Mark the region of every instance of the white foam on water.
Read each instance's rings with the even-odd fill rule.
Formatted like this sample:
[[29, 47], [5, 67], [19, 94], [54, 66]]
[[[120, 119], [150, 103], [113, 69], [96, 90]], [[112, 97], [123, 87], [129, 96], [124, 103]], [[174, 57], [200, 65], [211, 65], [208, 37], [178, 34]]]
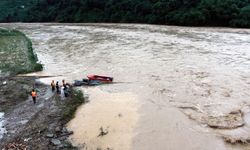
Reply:
[[6, 132], [7, 134], [7, 132], [3, 125], [4, 125], [4, 113], [2, 112], [0, 112], [0, 139], [4, 137], [3, 136]]

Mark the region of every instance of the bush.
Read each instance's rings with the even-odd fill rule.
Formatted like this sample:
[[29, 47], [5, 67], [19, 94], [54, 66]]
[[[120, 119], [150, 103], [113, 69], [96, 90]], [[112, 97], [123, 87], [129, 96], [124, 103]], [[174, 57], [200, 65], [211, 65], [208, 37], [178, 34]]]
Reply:
[[73, 89], [74, 88], [70, 88], [70, 98], [66, 100], [65, 104], [62, 107], [62, 115], [61, 120], [66, 123], [70, 121], [73, 117], [74, 118], [76, 110], [77, 110], [78, 106], [79, 106], [84, 103], [85, 103], [85, 99], [83, 94], [82, 91]]

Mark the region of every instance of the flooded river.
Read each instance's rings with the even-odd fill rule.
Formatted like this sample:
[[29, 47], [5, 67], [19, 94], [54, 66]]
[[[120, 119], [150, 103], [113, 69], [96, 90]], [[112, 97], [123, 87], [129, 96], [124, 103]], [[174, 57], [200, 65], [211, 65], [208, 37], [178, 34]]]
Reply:
[[[231, 144], [235, 140], [241, 142], [250, 141], [250, 121], [249, 117], [250, 105], [250, 30], [244, 29], [216, 28], [198, 28], [167, 26], [116, 24], [0, 24], [4, 27], [16, 28], [24, 32], [32, 39], [33, 45], [40, 61], [44, 64], [45, 70], [37, 74], [55, 76], [55, 80], [65, 79], [69, 82], [86, 77], [89, 74], [96, 74], [114, 76], [115, 84], [104, 85], [96, 87], [81, 88], [89, 97], [89, 102], [79, 108], [74, 119], [68, 124], [68, 128], [74, 131], [74, 135], [70, 137], [73, 143], [83, 149], [94, 150], [98, 148], [103, 149], [126, 150], [178, 150], [182, 149], [189, 150], [230, 150], [247, 149], [249, 145]], [[107, 135], [99, 136], [101, 128]], [[49, 84], [52, 78], [41, 80]]]

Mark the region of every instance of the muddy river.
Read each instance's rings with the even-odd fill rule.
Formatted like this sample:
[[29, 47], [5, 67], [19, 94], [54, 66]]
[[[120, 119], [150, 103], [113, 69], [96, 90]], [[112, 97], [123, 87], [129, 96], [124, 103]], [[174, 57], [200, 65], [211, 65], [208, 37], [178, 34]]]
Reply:
[[[45, 70], [36, 74], [56, 76], [54, 78], [44, 79], [42, 81], [49, 84], [52, 79], [60, 81], [64, 79], [69, 82], [86, 77], [89, 74], [96, 74], [114, 76], [115, 84], [104, 85], [95, 87], [80, 87], [89, 98], [89, 102], [79, 108], [74, 119], [68, 124], [68, 128], [74, 131], [74, 135], [69, 138], [74, 144], [82, 149], [94, 150], [99, 149], [128, 150], [178, 150], [182, 149], [189, 150], [228, 150], [249, 149], [248, 144], [228, 144], [236, 142], [250, 142], [250, 91], [250, 30], [246, 29], [216, 28], [198, 28], [167, 26], [139, 25], [127, 24], [0, 24], [4, 27], [16, 28], [24, 32], [32, 39], [34, 47], [39, 59], [44, 64]], [[100, 137], [101, 130], [108, 134]]]

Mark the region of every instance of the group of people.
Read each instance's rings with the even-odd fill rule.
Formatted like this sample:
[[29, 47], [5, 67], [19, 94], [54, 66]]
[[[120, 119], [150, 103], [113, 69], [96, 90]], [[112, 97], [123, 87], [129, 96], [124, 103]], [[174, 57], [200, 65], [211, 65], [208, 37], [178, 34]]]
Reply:
[[69, 84], [66, 83], [65, 80], [62, 80], [62, 84], [60, 87], [59, 82], [58, 80], [55, 84], [55, 82], [56, 81], [52, 80], [51, 85], [52, 92], [54, 92], [56, 89], [56, 93], [59, 94], [64, 95], [66, 97], [70, 96], [69, 95]]
[[[64, 81], [66, 80], [62, 80], [62, 84], [60, 87], [59, 82], [58, 80], [55, 84], [55, 82], [56, 81], [52, 80], [51, 85], [52, 92], [55, 92], [55, 90], [57, 94], [61, 94], [62, 96], [67, 97], [69, 96], [69, 84]], [[32, 99], [34, 104], [36, 104], [37, 93], [36, 93], [35, 89], [32, 89], [31, 94]]]

